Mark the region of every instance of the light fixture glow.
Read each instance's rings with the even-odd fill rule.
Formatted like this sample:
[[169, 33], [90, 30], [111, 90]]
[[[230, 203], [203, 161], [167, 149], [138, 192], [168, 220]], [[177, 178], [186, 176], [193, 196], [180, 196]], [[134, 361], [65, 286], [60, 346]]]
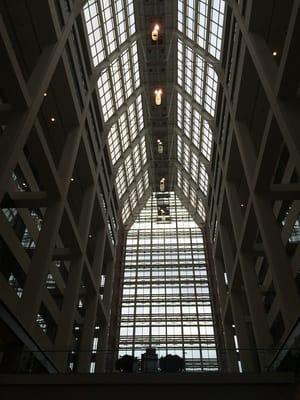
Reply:
[[157, 24], [156, 23], [152, 31], [152, 36], [151, 36], [153, 41], [157, 41], [158, 39], [158, 37], [160, 26]]
[[74, 180], [73, 176], [72, 178], [71, 176], [70, 181], [73, 182]]
[[275, 56], [277, 56], [278, 52], [277, 54], [277, 51], [273, 51], [272, 55]]
[[53, 117], [52, 116], [50, 120], [52, 121], [50, 122], [55, 122], [55, 118]]
[[159, 139], [158, 144], [158, 153], [161, 154], [163, 153], [163, 145], [161, 141]]
[[157, 105], [161, 105], [162, 95], [163, 92], [162, 89], [157, 89], [154, 91], [155, 97], [155, 104]]
[[160, 181], [160, 191], [164, 191], [165, 189], [165, 178], [161, 178]]

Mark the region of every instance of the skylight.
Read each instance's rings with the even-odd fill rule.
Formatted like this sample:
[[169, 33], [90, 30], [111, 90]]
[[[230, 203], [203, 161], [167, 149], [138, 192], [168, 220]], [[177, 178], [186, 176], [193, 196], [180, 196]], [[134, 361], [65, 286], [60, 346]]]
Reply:
[[220, 58], [222, 39], [224, 12], [225, 4], [223, 0], [178, 0], [178, 31], [181, 32], [189, 39], [196, 42], [199, 47], [208, 51], [210, 55], [219, 60]]
[[108, 137], [108, 142], [111, 154], [112, 161], [113, 165], [118, 161], [122, 154], [127, 150], [131, 143], [135, 140], [139, 133], [141, 133], [144, 128], [144, 120], [141, 95], [139, 95], [134, 103], [130, 104], [128, 108], [119, 118], [117, 122], [113, 124], [109, 132]]
[[132, 189], [132, 190], [129, 195], [124, 201], [122, 212], [122, 217], [123, 223], [127, 223], [126, 222], [131, 214], [132, 215], [136, 206], [140, 201], [146, 193], [146, 192], [149, 187], [149, 175], [148, 170], [145, 170], [145, 171], [141, 177], [138, 181], [136, 187]]
[[114, 170], [117, 192], [119, 198], [124, 207], [122, 214], [124, 223], [129, 216], [149, 186], [149, 175], [146, 169], [147, 158], [144, 131], [144, 118], [142, 97], [140, 87], [140, 79], [138, 51], [135, 33], [135, 21], [133, 0], [89, 0], [84, 7], [84, 14], [93, 63], [99, 76], [97, 83], [107, 138], [108, 145]]
[[128, 188], [132, 183], [135, 177], [139, 175], [143, 166], [146, 164], [147, 160], [146, 151], [145, 139], [146, 138], [142, 137], [125, 159], [117, 171], [116, 176], [116, 182], [117, 192], [120, 199], [122, 198]]
[[177, 116], [176, 120], [177, 130], [177, 161], [182, 167], [183, 171], [178, 171], [177, 178], [177, 185], [198, 213], [202, 220], [205, 220], [205, 197], [207, 196], [209, 183], [207, 170], [211, 157], [213, 136], [212, 127], [215, 115], [218, 84], [218, 78], [215, 68], [219, 61], [221, 51], [223, 18], [225, 4], [223, 0], [178, 0], [178, 36], [177, 46], [178, 50], [177, 61]]
[[[114, 170], [117, 193], [123, 207], [122, 216], [124, 223], [130, 215], [149, 186], [149, 166], [146, 149], [144, 112], [143, 110], [144, 96], [140, 81], [138, 50], [133, 0], [89, 0], [84, 7], [84, 13], [91, 52], [95, 72], [98, 76], [97, 84], [104, 122], [104, 128]], [[208, 170], [212, 155], [213, 123], [215, 115], [218, 84], [218, 78], [215, 67], [219, 64], [221, 52], [224, 11], [225, 0], [178, 0], [177, 29], [177, 72], [176, 93], [177, 105], [176, 127], [177, 141], [176, 161], [178, 166], [177, 187], [204, 222], [205, 216], [206, 198], [209, 187]]]
[[137, 44], [135, 41], [114, 60], [110, 65], [102, 71], [98, 81], [98, 87], [101, 105], [102, 106], [104, 121], [107, 122], [112, 116], [124, 103], [140, 85], [139, 69], [138, 65]]
[[95, 67], [116, 50], [118, 46], [122, 45], [129, 37], [135, 33], [135, 25], [133, 0], [89, 0], [84, 7], [84, 13], [91, 50], [93, 62]]

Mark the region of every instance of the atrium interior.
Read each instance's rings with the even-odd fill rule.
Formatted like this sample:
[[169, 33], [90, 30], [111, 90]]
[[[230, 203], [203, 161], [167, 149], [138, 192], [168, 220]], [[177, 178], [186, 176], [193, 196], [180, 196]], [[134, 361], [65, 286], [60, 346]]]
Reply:
[[[203, 394], [218, 395], [224, 390], [224, 399], [240, 397], [238, 384], [253, 394], [261, 388], [258, 398], [297, 398], [300, 393], [299, 373], [300, 369], [300, 116], [300, 54], [298, 47], [300, 32], [300, 0], [0, 0], [0, 385], [13, 400], [28, 381], [29, 394], [41, 375], [47, 388], [68, 384], [71, 392], [78, 376], [82, 389], [101, 390], [104, 395], [120, 395], [127, 377], [129, 387], [164, 387], [161, 396], [177, 378], [164, 373], [168, 357], [181, 359], [178, 387]], [[132, 362], [131, 374], [123, 374], [120, 362]]]

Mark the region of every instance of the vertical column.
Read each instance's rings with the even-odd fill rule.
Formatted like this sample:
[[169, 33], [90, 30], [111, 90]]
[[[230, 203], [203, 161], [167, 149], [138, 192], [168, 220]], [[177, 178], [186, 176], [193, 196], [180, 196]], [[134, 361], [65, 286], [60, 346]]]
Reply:
[[[59, 167], [59, 175], [61, 178], [61, 197], [53, 205], [49, 206], [46, 212], [41, 232], [40, 233], [38, 243], [34, 253], [24, 289], [22, 300], [20, 305], [24, 324], [33, 325], [35, 318], [40, 306], [43, 288], [46, 277], [49, 270], [49, 265], [52, 260], [52, 255], [60, 225], [67, 196], [71, 176], [74, 166], [77, 154], [81, 133], [81, 129], [79, 128], [73, 132], [69, 132], [64, 148]], [[35, 292], [35, 296], [31, 295]]]
[[[295, 283], [289, 259], [285, 252], [281, 237], [281, 233], [274, 216], [271, 201], [267, 198], [267, 194], [264, 195], [256, 193], [255, 182], [253, 178], [256, 167], [256, 160], [252, 148], [249, 144], [251, 142], [250, 133], [247, 127], [236, 120], [234, 130], [246, 177], [250, 194], [257, 220], [264, 248], [270, 267], [275, 288], [282, 310], [284, 320], [287, 326], [291, 326], [295, 321], [299, 314], [300, 302]], [[285, 293], [289, 293], [288, 297]]]
[[238, 357], [235, 348], [234, 335], [232, 326], [232, 322], [226, 318], [223, 322], [224, 335], [225, 345], [225, 349], [227, 364], [227, 368], [229, 372], [237, 372], [239, 371], [238, 364]]
[[278, 297], [284, 320], [287, 326], [291, 326], [295, 321], [298, 318], [300, 306], [300, 301], [294, 278], [290, 260], [286, 254], [281, 237], [281, 233], [276, 221], [269, 201], [262, 197], [253, 194], [253, 201], [263, 243], [264, 247], [269, 263], [276, 292]]
[[92, 269], [95, 276], [96, 281], [99, 287], [100, 280], [100, 276], [102, 271], [104, 255], [105, 251], [106, 242], [107, 238], [105, 226], [97, 232], [96, 243], [96, 248], [94, 256], [93, 261]]
[[98, 297], [95, 293], [94, 295], [87, 298], [86, 312], [82, 329], [81, 340], [78, 361], [78, 372], [85, 373], [89, 373], [90, 369], [91, 356], [93, 343], [94, 333], [98, 301]]
[[234, 260], [233, 255], [232, 247], [230, 241], [228, 232], [226, 226], [220, 223], [219, 227], [220, 237], [222, 249], [224, 259], [225, 269], [228, 277], [228, 281], [231, 278], [233, 267]]
[[107, 262], [106, 271], [106, 275], [104, 290], [103, 301], [105, 309], [109, 312], [111, 304], [113, 291], [112, 290], [113, 286], [114, 270], [114, 262], [115, 261], [111, 260]]
[[245, 311], [242, 306], [242, 299], [237, 289], [231, 293], [231, 303], [233, 318], [238, 339], [239, 350], [242, 367], [244, 372], [252, 372], [257, 371], [257, 367], [254, 356], [253, 345], [250, 340], [248, 330], [246, 319]]
[[215, 262], [216, 268], [217, 288], [219, 296], [219, 298], [221, 313], [224, 314], [225, 306], [227, 295], [227, 290], [225, 282], [224, 274], [224, 270], [222, 260], [216, 257]]
[[80, 235], [84, 244], [84, 247], [86, 247], [86, 242], [88, 237], [92, 215], [94, 202], [95, 194], [96, 189], [94, 184], [93, 186], [89, 186], [86, 190], [84, 194], [83, 202], [80, 217], [79, 223], [79, 227], [78, 227]]
[[106, 361], [110, 356], [111, 352], [107, 345], [108, 345], [108, 331], [109, 327], [108, 325], [108, 321], [103, 318], [103, 319], [100, 320], [100, 335], [98, 343], [98, 349], [96, 357], [96, 372], [105, 372], [106, 370]]
[[264, 309], [260, 291], [258, 284], [253, 262], [248, 254], [240, 254], [241, 269], [246, 293], [253, 327], [260, 364], [262, 369], [265, 369], [267, 365], [268, 355], [268, 351], [272, 348], [273, 342], [272, 338], [270, 334], [266, 314]]
[[65, 289], [63, 305], [58, 324], [58, 329], [56, 337], [55, 346], [59, 351], [59, 352], [55, 354], [55, 358], [56, 362], [60, 363], [62, 369], [67, 367], [68, 353], [72, 350], [72, 334], [75, 315], [77, 309], [79, 289], [80, 289], [81, 278], [83, 267], [83, 257], [81, 256], [71, 262], [70, 270], [66, 288]]

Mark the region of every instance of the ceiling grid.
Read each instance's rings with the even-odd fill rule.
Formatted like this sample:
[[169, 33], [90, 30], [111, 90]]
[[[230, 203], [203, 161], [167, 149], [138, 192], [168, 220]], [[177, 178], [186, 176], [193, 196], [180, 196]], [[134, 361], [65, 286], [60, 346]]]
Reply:
[[[165, 191], [175, 190], [181, 198], [185, 198], [198, 223], [203, 224], [205, 220], [207, 197], [209, 186], [209, 172], [212, 149], [214, 120], [218, 85], [217, 69], [221, 53], [224, 6], [224, 0], [172, 0], [166, 1], [156, 0], [143, 2], [131, 0], [91, 0], [84, 6], [84, 11], [94, 67], [100, 72], [98, 81], [99, 97], [102, 108], [105, 125], [108, 129], [107, 141], [115, 174], [117, 192], [123, 208], [122, 217], [124, 223], [133, 222], [136, 210], [141, 208], [141, 201], [145, 202], [152, 191], [158, 191], [163, 178]], [[152, 31], [159, 27], [153, 36]], [[158, 93], [159, 99], [155, 98]]]

